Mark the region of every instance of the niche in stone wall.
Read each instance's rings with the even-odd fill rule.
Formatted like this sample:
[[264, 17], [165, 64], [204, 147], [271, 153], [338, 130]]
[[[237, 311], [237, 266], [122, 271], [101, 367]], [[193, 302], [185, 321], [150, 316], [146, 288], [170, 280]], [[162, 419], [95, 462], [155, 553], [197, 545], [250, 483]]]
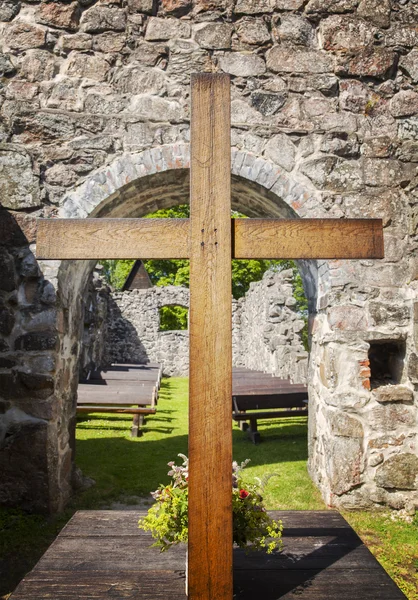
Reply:
[[188, 307], [177, 305], [166, 305], [159, 308], [159, 331], [171, 331], [188, 330], [188, 314], [189, 310]]
[[380, 340], [371, 342], [368, 354], [370, 363], [370, 384], [372, 389], [383, 385], [394, 384], [400, 384], [403, 373], [406, 345], [404, 340]]

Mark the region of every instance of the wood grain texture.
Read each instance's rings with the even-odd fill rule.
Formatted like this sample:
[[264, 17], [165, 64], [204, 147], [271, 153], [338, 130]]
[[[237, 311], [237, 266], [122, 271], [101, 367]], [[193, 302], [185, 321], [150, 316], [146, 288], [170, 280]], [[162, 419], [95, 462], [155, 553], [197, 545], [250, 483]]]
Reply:
[[[75, 514], [35, 567], [18, 586], [10, 600], [119, 600], [139, 598], [143, 600], [185, 600], [184, 585], [185, 545], [174, 546], [169, 552], [161, 553], [151, 546], [153, 540], [149, 533], [138, 529], [137, 524], [138, 518], [145, 515], [145, 511], [130, 510], [126, 511], [80, 511]], [[234, 592], [236, 598], [248, 600], [276, 600], [280, 599], [323, 600], [405, 600], [405, 596], [391, 579], [340, 514], [335, 511], [268, 511], [272, 517], [283, 521], [284, 552], [268, 555], [264, 552], [245, 553], [239, 549], [234, 549]]]
[[265, 259], [274, 258], [308, 259], [367, 258], [384, 258], [382, 221], [378, 219], [298, 219], [288, 220], [266, 219], [233, 219], [233, 248], [234, 258], [245, 259], [261, 258]]
[[232, 576], [232, 500], [231, 486], [232, 440], [231, 417], [232, 371], [231, 296], [230, 151], [230, 87], [229, 76], [221, 74], [192, 74], [191, 87], [191, 182], [190, 251], [190, 377], [189, 428], [189, 599], [194, 600], [231, 600], [233, 595]]
[[189, 223], [187, 219], [40, 219], [38, 223], [36, 252], [39, 259], [142, 259], [189, 258], [188, 243]]

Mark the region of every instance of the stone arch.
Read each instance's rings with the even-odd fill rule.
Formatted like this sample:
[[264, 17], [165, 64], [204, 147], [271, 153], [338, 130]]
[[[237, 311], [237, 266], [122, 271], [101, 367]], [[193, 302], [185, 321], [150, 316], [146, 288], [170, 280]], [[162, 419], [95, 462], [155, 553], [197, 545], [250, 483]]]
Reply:
[[[105, 168], [98, 171], [65, 196], [60, 204], [59, 217], [66, 218], [104, 217], [139, 218], [156, 210], [188, 202], [189, 194], [189, 144], [175, 144], [151, 149], [138, 154], [121, 156]], [[53, 263], [40, 261], [40, 265], [49, 279], [56, 279], [58, 295], [58, 310], [61, 320], [59, 347], [56, 354], [57, 370], [55, 389], [55, 398], [62, 416], [61, 427], [64, 444], [58, 457], [58, 463], [68, 464], [73, 453], [72, 444], [75, 437], [75, 396], [78, 378], [78, 356], [80, 348], [84, 292], [96, 261], [66, 261]], [[232, 175], [231, 198], [233, 208], [251, 217], [299, 218], [305, 216], [322, 215], [323, 211], [313, 191], [291, 178], [277, 165], [253, 154], [232, 150], [231, 171]], [[318, 293], [322, 294], [327, 288], [328, 265], [323, 261], [298, 261], [310, 307], [311, 314], [315, 314], [318, 303]], [[61, 495], [58, 506], [62, 506], [70, 492], [68, 467], [66, 472], [60, 475], [60, 482], [56, 487]]]

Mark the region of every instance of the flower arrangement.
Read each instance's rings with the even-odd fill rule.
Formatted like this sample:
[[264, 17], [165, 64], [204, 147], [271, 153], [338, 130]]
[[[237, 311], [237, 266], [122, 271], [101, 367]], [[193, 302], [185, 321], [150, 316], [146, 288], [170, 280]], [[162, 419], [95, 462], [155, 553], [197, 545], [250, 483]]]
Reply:
[[[282, 522], [271, 519], [263, 505], [262, 493], [271, 475], [262, 479], [256, 478], [256, 483], [244, 484], [241, 477], [241, 471], [249, 463], [248, 459], [239, 465], [235, 462], [232, 463], [232, 498], [233, 520], [233, 542], [242, 548], [247, 548], [253, 550], [265, 550], [269, 553], [282, 548]], [[184, 460], [182, 465], [178, 466], [173, 462], [167, 463], [171, 470], [167, 473], [173, 480], [167, 485], [160, 485], [158, 489], [150, 495], [157, 501], [148, 511], [147, 516], [139, 521], [139, 527], [150, 532], [156, 541], [153, 545], [164, 551], [174, 545], [182, 542], [186, 543], [188, 539], [188, 458], [182, 454], [178, 455]]]

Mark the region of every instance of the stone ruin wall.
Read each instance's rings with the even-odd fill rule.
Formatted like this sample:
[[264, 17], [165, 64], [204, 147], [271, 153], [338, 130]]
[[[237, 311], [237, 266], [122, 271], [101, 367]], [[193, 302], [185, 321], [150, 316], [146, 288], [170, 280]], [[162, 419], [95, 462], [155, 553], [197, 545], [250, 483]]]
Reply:
[[[410, 0], [115, 0], [61, 2], [5, 0], [0, 4], [0, 175], [0, 261], [0, 468], [3, 474], [0, 503], [44, 510], [60, 510], [71, 495], [76, 384], [83, 327], [83, 301], [89, 274], [70, 264], [36, 262], [34, 217], [106, 215], [100, 204], [128, 183], [140, 194], [139, 180], [147, 174], [188, 167], [186, 146], [189, 135], [189, 73], [220, 70], [231, 74], [233, 170], [235, 190], [234, 207], [251, 216], [348, 217], [382, 217], [385, 230], [385, 259], [381, 261], [325, 261], [304, 278], [311, 304], [310, 417], [309, 470], [328, 503], [344, 507], [389, 505], [397, 508], [418, 503], [417, 410], [418, 369], [417, 248], [418, 201], [416, 171], [418, 156], [418, 68], [418, 6]], [[180, 196], [167, 191], [141, 201], [141, 214], [186, 199], [187, 185]], [[390, 357], [389, 373], [370, 373], [369, 354], [378, 353], [378, 342]], [[256, 184], [275, 195], [275, 202], [265, 191], [257, 197]], [[113, 216], [127, 216], [122, 207]]]
[[[246, 296], [232, 304], [233, 365], [266, 371], [282, 378], [289, 378], [297, 382], [306, 383], [308, 362], [308, 355], [303, 346], [300, 335], [304, 324], [295, 311], [292, 290], [292, 271], [274, 274], [267, 273], [261, 282], [253, 283]], [[107, 362], [157, 362], [162, 364], [164, 374], [170, 376], [188, 376], [189, 338], [188, 331], [159, 331], [159, 308], [168, 305], [189, 306], [189, 289], [181, 287], [168, 286], [146, 289], [112, 293], [109, 300], [109, 309], [106, 325], [107, 334], [103, 339]], [[101, 335], [95, 335], [95, 340], [99, 339]]]

